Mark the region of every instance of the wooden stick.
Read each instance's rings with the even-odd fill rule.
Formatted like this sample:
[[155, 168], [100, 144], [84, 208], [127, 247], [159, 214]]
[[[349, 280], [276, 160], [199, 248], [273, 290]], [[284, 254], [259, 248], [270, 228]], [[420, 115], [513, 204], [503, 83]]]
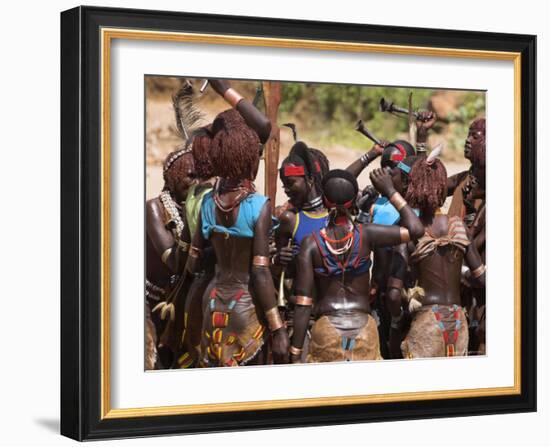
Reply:
[[277, 124], [278, 109], [281, 101], [281, 86], [280, 82], [267, 82], [263, 82], [263, 87], [266, 109], [266, 114], [272, 125], [271, 134], [265, 145], [264, 153], [265, 159], [265, 194], [270, 200], [273, 212], [276, 203], [277, 177], [279, 159], [280, 141], [280, 129]]

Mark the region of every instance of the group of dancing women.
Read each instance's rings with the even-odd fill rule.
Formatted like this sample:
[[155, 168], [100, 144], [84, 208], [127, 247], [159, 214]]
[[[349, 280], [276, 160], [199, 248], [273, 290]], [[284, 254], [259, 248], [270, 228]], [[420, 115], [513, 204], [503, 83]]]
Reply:
[[[229, 105], [210, 124], [199, 123], [192, 84], [185, 82], [173, 98], [176, 126], [182, 138], [181, 146], [167, 156], [163, 167], [164, 189], [146, 204], [145, 364], [147, 370], [318, 362], [330, 362], [475, 355], [485, 353], [485, 118], [473, 120], [465, 137], [464, 155], [471, 165], [468, 170], [449, 177], [437, 150], [427, 149], [428, 133], [438, 118], [430, 111], [417, 112], [415, 146], [404, 140], [378, 142], [345, 169], [333, 169], [322, 151], [308, 146], [305, 141], [295, 141], [278, 171], [288, 201], [277, 207], [254, 186], [264, 146], [271, 136], [273, 126], [267, 117], [226, 81], [211, 79], [209, 84]], [[376, 161], [380, 166], [370, 172], [370, 185], [358, 185], [357, 177], [367, 166]], [[445, 214], [441, 209], [449, 196], [451, 203]]]

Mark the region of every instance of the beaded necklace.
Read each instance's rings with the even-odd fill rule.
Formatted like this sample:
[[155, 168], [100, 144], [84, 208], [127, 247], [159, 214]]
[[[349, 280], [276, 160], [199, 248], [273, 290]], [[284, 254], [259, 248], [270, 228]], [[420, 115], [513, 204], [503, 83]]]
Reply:
[[[214, 201], [219, 210], [226, 214], [232, 211], [249, 195], [255, 192], [255, 188], [253, 183], [249, 181], [240, 181], [237, 185], [233, 186], [221, 179], [216, 183], [213, 198]], [[239, 194], [233, 199], [229, 205], [226, 205], [222, 200], [220, 196], [221, 193], [230, 192], [234, 192], [239, 190]], [[223, 216], [228, 220], [229, 216]]]
[[184, 227], [184, 224], [181, 215], [179, 211], [179, 206], [173, 199], [169, 191], [162, 191], [159, 197], [162, 204], [165, 209], [170, 217], [169, 222], [174, 222], [176, 228], [173, 230], [175, 237], [179, 238]]
[[[352, 223], [348, 221], [347, 226], [347, 232], [345, 236], [339, 239], [333, 239], [329, 237], [325, 227], [320, 232], [321, 236], [325, 241], [329, 252], [336, 256], [340, 256], [348, 252], [353, 244], [354, 240], [354, 228]], [[340, 244], [345, 243], [344, 247], [336, 248], [331, 244]]]

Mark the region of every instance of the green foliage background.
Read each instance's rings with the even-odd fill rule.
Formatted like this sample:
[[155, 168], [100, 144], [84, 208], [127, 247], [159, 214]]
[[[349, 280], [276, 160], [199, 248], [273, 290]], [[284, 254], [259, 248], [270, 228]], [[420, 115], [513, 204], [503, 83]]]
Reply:
[[428, 89], [324, 84], [283, 83], [280, 109], [281, 123], [288, 121], [296, 122], [299, 138], [306, 140], [311, 144], [317, 144], [321, 147], [339, 145], [363, 150], [371, 144], [366, 138], [354, 130], [356, 120], [362, 119], [371, 132], [381, 139], [392, 140], [408, 137], [408, 122], [405, 114], [399, 117], [379, 111], [379, 101], [383, 97], [402, 107], [408, 107], [409, 93], [413, 92], [412, 101], [414, 110], [423, 109], [434, 110], [433, 98], [446, 96], [456, 103], [453, 109], [442, 114], [437, 110], [439, 119], [432, 133], [433, 139], [437, 136], [446, 141], [448, 159], [462, 156], [463, 147], [469, 124], [477, 117], [485, 115], [485, 96], [484, 92], [464, 91], [445, 91]]

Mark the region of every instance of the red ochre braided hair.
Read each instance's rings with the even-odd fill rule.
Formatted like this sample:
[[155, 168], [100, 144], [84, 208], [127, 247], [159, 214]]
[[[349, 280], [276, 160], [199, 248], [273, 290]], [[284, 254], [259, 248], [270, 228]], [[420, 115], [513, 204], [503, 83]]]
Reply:
[[235, 109], [229, 109], [219, 114], [214, 121], [212, 125], [212, 138], [210, 152], [210, 156], [213, 168], [213, 174], [223, 178], [238, 180], [254, 180], [259, 161], [260, 151], [260, 141], [258, 136], [246, 123], [240, 114]]
[[195, 170], [199, 178], [204, 180], [212, 178], [214, 175], [214, 170], [211, 157], [212, 145], [212, 139], [210, 133], [207, 128], [202, 128], [193, 136], [192, 147], [192, 152], [195, 164]]
[[447, 172], [445, 167], [439, 159], [435, 159], [430, 165], [424, 160], [419, 160], [413, 164], [409, 177], [409, 182], [405, 199], [411, 207], [419, 209], [422, 215], [433, 215], [437, 209], [444, 204], [447, 194]]
[[176, 185], [182, 181], [187, 174], [187, 168], [190, 164], [193, 169], [194, 163], [192, 152], [181, 149], [169, 154], [166, 158], [164, 163], [163, 176], [165, 184], [163, 189], [172, 192], [176, 191]]

